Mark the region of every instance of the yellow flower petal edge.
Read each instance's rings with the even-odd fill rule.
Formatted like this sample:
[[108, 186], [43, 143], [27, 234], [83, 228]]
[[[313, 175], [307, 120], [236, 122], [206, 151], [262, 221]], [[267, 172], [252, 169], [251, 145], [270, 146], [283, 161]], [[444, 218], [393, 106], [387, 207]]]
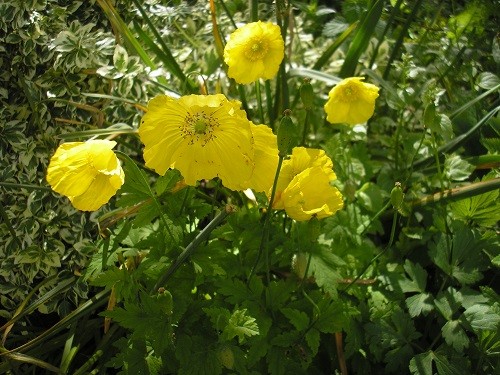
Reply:
[[297, 221], [304, 221], [309, 220], [313, 217], [320, 219], [333, 215], [334, 213], [343, 208], [343, 200], [340, 191], [336, 188], [330, 185], [330, 180], [328, 175], [321, 166], [314, 166], [305, 170], [294, 177], [282, 194], [283, 205], [285, 210], [290, 217]]
[[163, 176], [170, 167], [178, 169], [188, 185], [195, 185], [198, 180], [219, 177], [227, 188], [237, 190], [249, 179], [254, 168], [253, 153], [254, 155], [253, 138], [249, 121], [246, 117], [246, 113], [240, 108], [241, 103], [237, 101], [230, 101], [222, 94], [215, 95], [189, 95], [177, 99], [162, 95], [153, 98], [148, 105], [148, 112], [143, 116], [139, 130], [139, 136], [144, 145], [144, 158], [147, 166]]
[[336, 179], [336, 175], [333, 171], [333, 162], [326, 154], [324, 150], [301, 147], [295, 147], [292, 151], [291, 157], [283, 162], [277, 185], [275, 198], [272, 206], [276, 209], [283, 209], [284, 207], [281, 198], [281, 194], [290, 183], [294, 177], [310, 167], [320, 166], [328, 177], [329, 181], [332, 181]]
[[95, 211], [108, 202], [111, 197], [115, 195], [117, 191], [124, 183], [124, 173], [118, 159], [112, 150], [117, 142], [105, 140], [90, 140], [86, 142], [70, 142], [60, 145], [51, 159], [47, 171], [47, 180], [53, 190], [58, 193], [67, 196], [75, 208], [84, 211]]
[[372, 84], [362, 82], [365, 77], [351, 77], [343, 80], [333, 87], [329, 93], [329, 98], [324, 107], [327, 117], [327, 121], [333, 124], [340, 123], [345, 123], [352, 125], [363, 123], [373, 116], [375, 105], [375, 101], [378, 96], [379, 88]]
[[266, 79], [270, 79], [274, 78], [284, 57], [284, 43], [279, 26], [269, 22], [258, 21], [247, 24], [237, 29], [230, 35], [224, 50], [224, 60], [228, 67], [228, 76], [241, 84], [248, 84], [256, 81], [260, 78]]

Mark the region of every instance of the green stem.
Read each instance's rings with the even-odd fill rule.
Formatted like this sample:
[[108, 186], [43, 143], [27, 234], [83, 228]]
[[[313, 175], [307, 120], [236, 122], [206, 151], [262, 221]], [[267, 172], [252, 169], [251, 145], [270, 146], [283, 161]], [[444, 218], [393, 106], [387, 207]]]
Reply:
[[250, 19], [253, 23], [254, 22], [258, 21], [258, 0], [249, 0], [250, 12]]
[[229, 214], [234, 212], [235, 210], [234, 206], [227, 205], [224, 210], [218, 213], [214, 218], [193, 240], [184, 250], [175, 261], [160, 278], [159, 278], [154, 287], [151, 291], [151, 293], [155, 293], [159, 288], [165, 285], [165, 284], [172, 275], [196, 249], [199, 245], [208, 239], [210, 234]]
[[303, 131], [301, 143], [301, 146], [305, 146], [307, 134], [309, 130], [309, 124], [310, 120], [311, 110], [306, 110], [306, 115], [305, 115]]
[[[265, 216], [265, 222], [264, 220], [263, 230], [259, 247], [259, 250], [257, 258], [252, 268], [247, 281], [247, 286], [249, 286], [252, 278], [255, 272], [261, 257], [265, 248], [266, 251], [266, 265], [268, 265], [268, 253], [267, 245], [269, 233], [268, 229], [272, 208], [273, 203], [276, 191], [277, 183], [279, 175], [283, 161], [283, 156], [279, 156], [278, 165], [276, 171], [272, 189], [271, 195]], [[270, 277], [270, 272], [268, 267], [267, 269], [267, 273], [266, 275], [269, 283]]]
[[369, 264], [363, 269], [361, 273], [358, 274], [343, 290], [343, 292], [347, 291], [352, 285], [356, 283], [356, 281], [360, 279], [373, 263], [377, 261], [380, 257], [386, 253], [388, 249], [390, 249], [394, 240], [397, 221], [397, 216], [398, 214], [396, 210], [393, 215], [393, 220], [390, 237], [389, 242], [385, 248], [371, 260]]
[[265, 80], [266, 101], [267, 113], [271, 129], [274, 131], [274, 123], [276, 119], [275, 115], [274, 117], [273, 107], [272, 96], [273, 98], [271, 87], [270, 80]]
[[410, 206], [415, 207], [438, 202], [444, 200], [459, 200], [482, 194], [490, 191], [495, 190], [500, 188], [500, 178], [497, 178], [489, 180], [473, 183], [469, 185], [446, 190], [441, 192], [408, 202]]
[[255, 83], [256, 97], [258, 105], [259, 114], [261, 123], [264, 123], [265, 121], [264, 113], [262, 103], [261, 92], [260, 83], [258, 79]]
[[370, 222], [365, 226], [363, 228], [359, 235], [362, 236], [375, 220], [383, 214], [391, 205], [391, 201], [389, 200], [370, 220]]

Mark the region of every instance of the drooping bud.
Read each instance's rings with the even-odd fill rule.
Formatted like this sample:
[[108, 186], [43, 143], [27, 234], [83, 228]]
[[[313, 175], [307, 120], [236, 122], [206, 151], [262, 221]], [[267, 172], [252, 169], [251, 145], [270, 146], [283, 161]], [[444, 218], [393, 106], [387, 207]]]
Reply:
[[314, 94], [312, 85], [310, 84], [310, 80], [306, 78], [300, 88], [300, 97], [305, 109], [308, 110], [312, 109], [314, 102]]
[[293, 121], [290, 116], [291, 112], [289, 109], [284, 111], [284, 115], [281, 120], [278, 128], [277, 135], [277, 141], [279, 153], [279, 157], [284, 157], [288, 155], [293, 147], [293, 142], [294, 144], [296, 130]]
[[160, 307], [161, 311], [167, 315], [171, 315], [172, 314], [173, 306], [173, 298], [170, 292], [164, 288], [162, 287], [158, 289], [158, 294], [156, 295], [157, 301], [160, 303]]
[[400, 182], [396, 182], [394, 187], [391, 191], [390, 199], [392, 204], [394, 208], [395, 209], [399, 211], [400, 210], [404, 200], [404, 195], [403, 191], [401, 187], [401, 183]]

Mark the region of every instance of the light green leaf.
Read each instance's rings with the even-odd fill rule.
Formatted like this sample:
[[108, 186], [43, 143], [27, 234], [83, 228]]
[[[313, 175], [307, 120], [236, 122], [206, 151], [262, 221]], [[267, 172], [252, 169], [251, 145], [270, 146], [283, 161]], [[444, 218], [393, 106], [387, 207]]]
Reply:
[[450, 205], [451, 210], [455, 218], [466, 221], [472, 220], [484, 226], [494, 226], [500, 219], [500, 202], [498, 199], [499, 191], [497, 189], [489, 192], [471, 197], [472, 198], [463, 199]]
[[499, 329], [500, 315], [491, 307], [486, 305], [478, 304], [470, 307], [464, 312], [464, 316], [471, 325], [474, 330], [489, 330], [494, 331]]
[[419, 293], [419, 294], [409, 297], [405, 301], [408, 308], [409, 313], [411, 317], [415, 317], [421, 314], [425, 315], [434, 309], [433, 300], [433, 296], [429, 293]]
[[481, 72], [477, 78], [477, 82], [478, 86], [482, 88], [487, 90], [491, 89], [500, 84], [500, 78], [496, 75], [490, 72]]
[[245, 337], [255, 336], [259, 334], [259, 329], [257, 324], [254, 318], [246, 314], [247, 309], [235, 310], [229, 319], [227, 326], [224, 329], [222, 335], [225, 339], [230, 340], [237, 336], [240, 344], [244, 341]]
[[444, 168], [445, 174], [450, 180], [455, 181], [463, 181], [467, 179], [475, 169], [475, 166], [462, 159], [457, 155], [451, 155], [447, 156], [444, 164]]

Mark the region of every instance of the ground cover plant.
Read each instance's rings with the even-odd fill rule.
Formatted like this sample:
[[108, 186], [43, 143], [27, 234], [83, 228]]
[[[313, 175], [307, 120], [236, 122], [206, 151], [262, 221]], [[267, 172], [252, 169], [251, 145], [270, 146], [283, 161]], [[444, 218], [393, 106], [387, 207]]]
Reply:
[[355, 0], [322, 3], [317, 1], [174, 1], [100, 0], [86, 2], [35, 0], [0, 3], [0, 162], [0, 333], [0, 374], [225, 374], [493, 374], [500, 365], [498, 271], [499, 263], [499, 78], [500, 50], [497, 30], [499, 7], [495, 1]]

